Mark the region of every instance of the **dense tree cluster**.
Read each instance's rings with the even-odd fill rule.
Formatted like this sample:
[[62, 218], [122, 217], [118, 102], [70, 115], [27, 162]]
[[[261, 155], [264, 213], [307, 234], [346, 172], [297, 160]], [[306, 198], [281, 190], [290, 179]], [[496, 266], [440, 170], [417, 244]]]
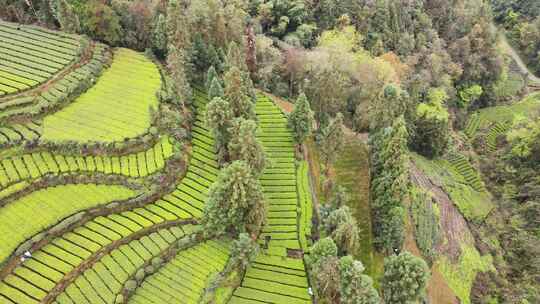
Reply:
[[422, 299], [429, 276], [430, 272], [428, 267], [424, 260], [415, 256], [408, 252], [402, 252], [401, 254], [388, 257], [385, 261], [384, 270], [384, 276], [382, 280], [382, 287], [384, 294], [384, 302], [388, 304], [400, 304], [415, 303]]
[[346, 256], [339, 259], [340, 280], [341, 284], [340, 289], [341, 299], [340, 303], [347, 304], [376, 304], [380, 303], [379, 295], [374, 287], [373, 289], [373, 280], [368, 276], [363, 273], [365, 269], [363, 265], [360, 261], [355, 260], [350, 256]]
[[231, 111], [235, 117], [241, 117], [247, 119], [255, 119], [254, 104], [250, 96], [249, 87], [244, 83], [243, 73], [237, 66], [233, 66], [226, 73], [224, 76], [225, 87], [224, 92], [224, 96], [231, 106]]
[[373, 208], [375, 241], [380, 248], [390, 252], [401, 249], [404, 239], [404, 220], [405, 214], [404, 203], [408, 200], [409, 194], [409, 184], [407, 138], [407, 132], [403, 116], [396, 120], [392, 126], [381, 130], [375, 134], [370, 139], [370, 145], [372, 148], [372, 165], [373, 169], [372, 182]]
[[167, 11], [167, 18], [166, 22], [168, 46], [167, 51], [167, 66], [170, 71], [175, 94], [176, 94], [175, 98], [184, 104], [190, 104], [192, 92], [187, 74], [189, 71], [189, 66], [188, 64], [190, 60], [189, 54], [186, 50], [190, 45], [190, 33], [184, 30], [187, 22], [184, 8], [178, 3], [173, 1], [168, 4]]
[[228, 102], [219, 97], [214, 97], [206, 106], [205, 118], [207, 126], [211, 129], [214, 136], [215, 144], [219, 159], [221, 163], [225, 163], [228, 158], [227, 144], [230, 139], [229, 129], [232, 122], [233, 115]]
[[524, 56], [525, 60], [536, 74], [540, 76], [540, 2], [532, 0], [492, 0], [495, 17], [498, 22], [503, 25], [507, 32], [513, 43], [517, 45]]
[[235, 118], [232, 123], [229, 129], [230, 139], [227, 146], [229, 157], [231, 161], [240, 160], [245, 162], [250, 168], [255, 176], [259, 176], [265, 168], [266, 163], [264, 151], [261, 142], [256, 137], [257, 125], [255, 121], [241, 118]]
[[302, 145], [306, 138], [311, 135], [313, 127], [313, 116], [310, 107], [309, 103], [305, 94], [301, 94], [296, 101], [294, 109], [288, 117], [288, 124], [292, 131], [294, 135], [294, 139], [297, 144]]
[[540, 239], [538, 232], [540, 213], [540, 187], [538, 181], [540, 177], [540, 120], [535, 120], [518, 124], [508, 133], [497, 153], [500, 157], [483, 160], [484, 171], [489, 179], [489, 183], [499, 206], [500, 217], [504, 219], [501, 225], [492, 228], [497, 232], [497, 238], [504, 250], [503, 254], [507, 273], [496, 281], [496, 284], [486, 284], [494, 279], [486, 276], [486, 277], [477, 284], [478, 293], [486, 297], [490, 296], [501, 301], [511, 301], [517, 299], [525, 299], [530, 302], [538, 302], [540, 293], [537, 282], [540, 278]]
[[423, 155], [431, 158], [441, 156], [445, 151], [448, 145], [450, 131], [449, 122], [449, 114], [444, 105], [448, 97], [443, 89], [431, 89], [428, 95], [429, 103], [422, 103], [417, 106], [416, 117], [414, 127], [414, 136], [412, 141], [414, 149]]
[[323, 219], [323, 230], [337, 245], [341, 255], [349, 253], [354, 253], [359, 245], [359, 230], [357, 222], [348, 206], [342, 206], [336, 209], [332, 209]]
[[251, 261], [255, 258], [258, 253], [259, 249], [258, 245], [254, 239], [250, 235], [246, 233], [240, 233], [237, 240], [233, 242], [231, 250], [231, 265], [244, 269], [248, 266]]
[[379, 295], [373, 285], [373, 280], [368, 276], [363, 273], [365, 269], [362, 263], [350, 256], [338, 257], [338, 248], [331, 238], [324, 238], [315, 243], [310, 250], [310, 254], [307, 258], [308, 265], [314, 286], [318, 297], [332, 303], [363, 304], [371, 304], [380, 303]]
[[79, 17], [75, 14], [71, 5], [65, 0], [58, 0], [54, 1], [50, 1], [51, 10], [54, 16], [60, 25], [61, 29], [69, 33], [76, 33], [80, 31], [80, 26]]
[[203, 223], [205, 233], [209, 235], [220, 235], [227, 232], [232, 232], [236, 234], [246, 232], [253, 235], [258, 235], [262, 226], [266, 220], [266, 207], [260, 183], [256, 176], [252, 174], [250, 167], [242, 161], [235, 161], [221, 171], [216, 182], [210, 188], [207, 201], [205, 205], [202, 223]]

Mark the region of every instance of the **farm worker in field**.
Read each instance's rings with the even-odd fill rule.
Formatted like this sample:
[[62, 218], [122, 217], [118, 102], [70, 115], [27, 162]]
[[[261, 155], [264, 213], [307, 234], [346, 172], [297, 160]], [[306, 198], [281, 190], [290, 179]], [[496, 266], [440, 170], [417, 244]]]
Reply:
[[21, 255], [21, 262], [23, 262], [27, 259], [30, 259], [32, 256], [30, 252], [31, 251], [25, 251], [23, 255], [22, 257]]

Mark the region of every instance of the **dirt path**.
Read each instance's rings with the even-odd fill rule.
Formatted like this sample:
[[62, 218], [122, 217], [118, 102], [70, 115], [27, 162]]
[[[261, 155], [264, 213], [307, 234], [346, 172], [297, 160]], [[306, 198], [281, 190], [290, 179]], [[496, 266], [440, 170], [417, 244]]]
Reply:
[[519, 55], [517, 51], [512, 47], [503, 31], [499, 31], [493, 23], [492, 26], [495, 30], [499, 32], [500, 44], [504, 52], [511, 56], [516, 63], [520, 70], [522, 74], [526, 74], [528, 78], [531, 83], [540, 84], [540, 78], [536, 76], [529, 70], [527, 66]]

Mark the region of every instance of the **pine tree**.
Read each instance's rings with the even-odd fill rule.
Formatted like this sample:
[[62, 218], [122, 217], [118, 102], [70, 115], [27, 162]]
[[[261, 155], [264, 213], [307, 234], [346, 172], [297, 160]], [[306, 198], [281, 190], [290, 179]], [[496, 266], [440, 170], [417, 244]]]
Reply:
[[224, 75], [225, 91], [225, 99], [230, 103], [231, 107], [234, 117], [242, 117], [246, 119], [251, 119], [255, 118], [254, 106], [245, 86], [242, 77], [242, 72], [237, 67], [233, 67]]
[[255, 79], [255, 78], [257, 74], [257, 59], [256, 52], [255, 33], [252, 25], [250, 25], [246, 28], [247, 50], [246, 54], [247, 52], [246, 64], [250, 74], [251, 79]]
[[358, 248], [359, 242], [359, 232], [358, 225], [348, 206], [343, 206], [331, 212], [327, 217], [323, 219], [323, 226], [326, 234], [332, 238], [338, 247], [341, 254], [346, 253], [353, 253]]
[[258, 253], [259, 249], [257, 242], [253, 239], [246, 233], [240, 233], [237, 240], [234, 240], [232, 245], [230, 257], [231, 257], [232, 263], [230, 263], [234, 268], [239, 267], [244, 270], [248, 266], [250, 262], [254, 260]]
[[310, 136], [313, 126], [313, 115], [311, 111], [309, 103], [304, 93], [302, 93], [298, 98], [295, 105], [294, 109], [288, 118], [288, 123], [289, 127], [293, 130], [294, 139], [297, 144], [302, 145], [306, 138]]
[[208, 55], [209, 63], [210, 65], [215, 67], [215, 69], [221, 73], [223, 72], [223, 63], [218, 52], [212, 43], [209, 47], [208, 50]]
[[231, 161], [240, 160], [245, 162], [256, 176], [260, 176], [266, 164], [265, 156], [262, 144], [260, 142], [256, 137], [257, 124], [251, 120], [246, 120], [241, 118], [234, 119], [230, 128], [229, 129], [230, 139], [228, 143], [228, 152]]
[[404, 238], [404, 211], [402, 203], [407, 201], [409, 182], [407, 163], [408, 163], [407, 140], [407, 131], [404, 118], [400, 116], [391, 127], [385, 128], [373, 133], [370, 136], [370, 145], [373, 157], [372, 161], [373, 173], [372, 185], [373, 203], [374, 227], [375, 241], [378, 247], [386, 250], [390, 252], [401, 248]]
[[189, 35], [188, 24], [184, 9], [185, 3], [182, 1], [170, 1], [167, 10], [167, 33], [168, 47], [167, 66], [170, 72], [173, 84], [173, 87], [178, 99], [183, 103], [189, 103], [192, 96], [192, 92], [187, 75], [190, 69], [190, 59], [189, 54], [186, 50], [191, 49], [191, 39]]
[[205, 114], [205, 121], [207, 126], [211, 129], [215, 139], [216, 149], [218, 153], [218, 158], [223, 165], [228, 159], [227, 144], [230, 138], [230, 135], [228, 130], [232, 123], [232, 112], [228, 102], [219, 97], [215, 97], [207, 104]]
[[208, 98], [211, 100], [217, 97], [222, 98], [224, 98], [224, 91], [218, 78], [213, 78], [208, 91]]
[[429, 278], [430, 274], [429, 268], [424, 260], [415, 256], [408, 252], [402, 252], [401, 254], [391, 256], [385, 259], [384, 268], [384, 275], [382, 281], [382, 288], [384, 295], [384, 302], [388, 304], [404, 304], [415, 303], [420, 300], [424, 295], [426, 284]]
[[336, 245], [332, 239], [327, 237], [319, 240], [310, 249], [310, 255], [306, 257], [307, 264], [310, 269], [309, 273], [315, 290], [319, 298], [324, 299], [329, 303], [335, 303], [339, 298], [339, 283], [338, 260], [337, 256], [338, 250]]
[[262, 188], [259, 181], [252, 173], [248, 165], [241, 161], [235, 161], [221, 171], [216, 182], [210, 187], [202, 218], [202, 222], [206, 236], [214, 236], [221, 235], [227, 232], [232, 232], [236, 234], [246, 232], [252, 235], [258, 235], [262, 226], [265, 222], [266, 218], [266, 205], [263, 197]]
[[321, 139], [319, 143], [321, 150], [322, 158], [325, 164], [325, 170], [328, 170], [328, 166], [336, 160], [338, 154], [342, 151], [345, 143], [345, 138], [343, 121], [343, 117], [341, 113], [338, 113], [335, 118], [330, 123], [323, 131], [321, 135]]
[[167, 62], [167, 66], [170, 71], [171, 77], [173, 83], [172, 86], [180, 102], [184, 104], [189, 104], [192, 96], [192, 92], [191, 87], [188, 80], [186, 76], [186, 72], [185, 68], [187, 63], [187, 56], [185, 50], [174, 45], [169, 45], [168, 50]]
[[228, 51], [226, 57], [226, 61], [227, 69], [229, 69], [233, 67], [237, 67], [238, 68], [243, 72], [247, 72], [248, 70], [246, 63], [246, 59], [244, 54], [238, 44], [232, 41], [229, 45]]
[[70, 4], [65, 0], [53, 0], [50, 4], [53, 14], [60, 24], [63, 31], [70, 33], [77, 33], [81, 31], [79, 19], [77, 15], [73, 10]]
[[167, 38], [166, 19], [163, 14], [159, 14], [156, 19], [153, 31], [152, 40], [152, 44], [154, 52], [160, 57], [163, 58], [165, 57], [167, 50]]
[[355, 260], [350, 256], [346, 256], [339, 259], [340, 282], [340, 295], [341, 293], [340, 303], [345, 304], [380, 304], [380, 299], [377, 291], [373, 286], [373, 281], [369, 276], [364, 274], [365, 269], [363, 265], [360, 261]]
[[309, 267], [313, 270], [319, 266], [324, 260], [326, 258], [334, 256], [337, 256], [338, 250], [336, 245], [334, 241], [330, 237], [326, 237], [317, 241], [310, 249], [310, 255], [306, 256], [306, 260]]
[[226, 63], [225, 70], [228, 71], [236, 67], [240, 71], [242, 86], [245, 94], [251, 98], [254, 102], [256, 99], [253, 83], [248, 70], [246, 62], [246, 58], [244, 53], [236, 42], [231, 42], [226, 56]]
[[218, 79], [219, 81], [219, 76], [213, 64], [209, 69], [208, 68], [205, 84], [205, 89], [206, 87], [207, 91], [210, 91], [214, 79]]
[[211, 66], [208, 51], [208, 45], [203, 39], [202, 34], [198, 33], [194, 35], [191, 52], [191, 56], [192, 64], [194, 67], [197, 75], [203, 75], [209, 68]]

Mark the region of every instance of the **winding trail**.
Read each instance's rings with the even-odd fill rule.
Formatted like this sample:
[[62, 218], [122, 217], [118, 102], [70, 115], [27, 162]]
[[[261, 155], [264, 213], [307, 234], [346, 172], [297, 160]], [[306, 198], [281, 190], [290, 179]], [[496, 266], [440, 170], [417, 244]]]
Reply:
[[540, 78], [535, 75], [529, 70], [527, 66], [519, 55], [517, 51], [512, 47], [503, 31], [499, 31], [497, 27], [492, 24], [492, 28], [497, 31], [500, 39], [500, 44], [504, 52], [510, 55], [519, 68], [522, 74], [526, 74], [528, 78], [530, 83], [540, 84]]

